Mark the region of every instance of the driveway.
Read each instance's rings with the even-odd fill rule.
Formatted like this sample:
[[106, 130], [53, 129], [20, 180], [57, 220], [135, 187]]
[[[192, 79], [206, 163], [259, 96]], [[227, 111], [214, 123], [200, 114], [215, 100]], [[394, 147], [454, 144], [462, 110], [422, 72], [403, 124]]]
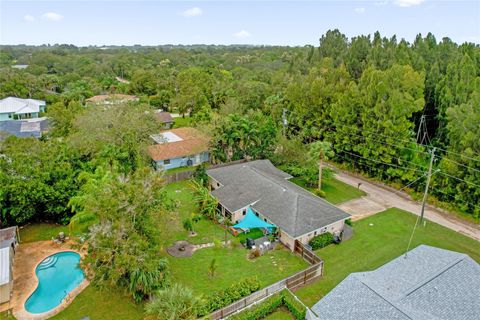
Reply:
[[[336, 178], [341, 181], [356, 187], [361, 183], [360, 189], [368, 194], [361, 198], [348, 201], [338, 205], [342, 209], [351, 214], [354, 221], [385, 210], [388, 208], [394, 207], [405, 210], [420, 216], [421, 208], [421, 204], [413, 200], [405, 193], [396, 191], [391, 188], [379, 183], [372, 183], [361, 177], [354, 176], [336, 169], [337, 171]], [[449, 214], [443, 210], [430, 206], [426, 206], [424, 218], [480, 241], [480, 225], [476, 225], [462, 220], [451, 214]]]

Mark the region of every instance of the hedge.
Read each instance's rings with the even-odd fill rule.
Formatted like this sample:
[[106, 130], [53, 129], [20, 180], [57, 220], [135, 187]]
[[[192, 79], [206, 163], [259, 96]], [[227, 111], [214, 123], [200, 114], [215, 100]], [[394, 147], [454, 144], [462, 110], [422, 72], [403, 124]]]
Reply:
[[261, 319], [267, 316], [272, 313], [283, 304], [283, 295], [279, 293], [272, 296], [268, 298], [262, 302], [248, 309], [229, 318], [229, 319], [234, 320], [254, 320]]
[[286, 290], [282, 290], [281, 292], [273, 295], [262, 302], [248, 309], [230, 317], [229, 319], [234, 320], [256, 320], [261, 319], [267, 316], [272, 313], [278, 308], [284, 305], [294, 317], [297, 320], [304, 320], [306, 316], [306, 307], [301, 304], [290, 292]]
[[227, 288], [213, 293], [207, 296], [204, 300], [198, 312], [198, 316], [204, 316], [214, 311], [222, 308], [229, 305], [234, 302], [239, 300], [242, 298], [247, 296], [256, 291], [260, 288], [260, 283], [257, 277], [251, 277], [243, 280]]
[[304, 320], [306, 316], [306, 307], [297, 300], [289, 291], [284, 290], [282, 291], [283, 295], [283, 303], [292, 314], [295, 318], [297, 320]]
[[320, 235], [316, 236], [309, 241], [309, 244], [312, 248], [312, 250], [316, 250], [325, 247], [330, 244], [333, 243], [333, 234], [332, 234], [328, 232]]

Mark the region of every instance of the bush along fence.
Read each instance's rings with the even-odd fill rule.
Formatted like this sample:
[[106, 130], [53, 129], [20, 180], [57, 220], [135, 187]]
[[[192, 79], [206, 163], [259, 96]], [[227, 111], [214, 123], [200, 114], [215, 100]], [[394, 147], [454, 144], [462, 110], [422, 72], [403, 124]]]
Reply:
[[272, 313], [278, 308], [282, 306], [286, 307], [296, 320], [304, 320], [306, 316], [307, 309], [305, 305], [298, 300], [288, 289], [283, 289], [283, 290], [271, 296], [249, 308], [245, 310], [233, 315], [228, 318], [231, 320], [254, 320], [261, 319], [267, 316]]
[[[210, 314], [210, 318], [214, 320], [222, 319], [242, 310], [283, 290], [291, 290], [293, 291], [305, 285], [313, 282], [321, 277], [323, 273], [323, 260], [320, 258], [312, 251], [306, 247], [300, 242], [296, 240], [295, 247], [295, 253], [311, 264], [308, 268], [293, 275], [279, 281], [267, 287], [254, 292], [251, 294], [221, 309], [214, 311]], [[292, 296], [294, 300], [300, 303], [295, 296]], [[288, 308], [287, 304], [284, 305]], [[305, 319], [305, 315], [302, 319]]]

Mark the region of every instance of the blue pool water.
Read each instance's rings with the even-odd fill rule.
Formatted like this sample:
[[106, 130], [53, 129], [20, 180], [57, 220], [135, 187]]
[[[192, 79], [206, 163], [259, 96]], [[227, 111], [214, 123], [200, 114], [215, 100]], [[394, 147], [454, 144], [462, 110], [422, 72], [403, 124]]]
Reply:
[[59, 305], [66, 295], [82, 283], [85, 277], [83, 271], [79, 268], [80, 254], [73, 252], [60, 252], [44, 259], [36, 268], [36, 273], [38, 280], [38, 286], [31, 296], [27, 300], [25, 304], [25, 308], [28, 312], [37, 314], [49, 311]]

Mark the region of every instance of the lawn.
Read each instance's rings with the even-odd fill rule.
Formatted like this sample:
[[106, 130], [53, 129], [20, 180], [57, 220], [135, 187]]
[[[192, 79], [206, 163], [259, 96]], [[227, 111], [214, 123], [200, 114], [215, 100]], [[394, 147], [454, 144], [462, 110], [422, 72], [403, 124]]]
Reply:
[[[316, 252], [325, 262], [324, 278], [295, 292], [301, 300], [310, 307], [331, 290], [348, 275], [353, 272], [369, 271], [375, 269], [397, 257], [405, 253], [417, 216], [399, 209], [393, 208], [367, 218], [354, 222], [354, 236], [349, 240], [339, 245], [331, 245]], [[421, 244], [425, 244], [468, 254], [473, 259], [480, 263], [480, 245], [477, 241], [427, 220], [426, 226], [421, 226], [417, 228], [412, 241], [411, 249]]]
[[293, 320], [295, 319], [291, 313], [284, 307], [281, 307], [269, 315], [262, 319], [265, 320]]
[[173, 123], [174, 121], [173, 127], [175, 128], [182, 127], [186, 127], [191, 126], [192, 118], [187, 116], [183, 117], [181, 117], [173, 118]]
[[77, 320], [88, 316], [91, 320], [112, 319], [139, 320], [144, 318], [143, 305], [137, 305], [128, 297], [124, 296], [119, 292], [114, 292], [106, 290], [102, 291], [96, 288], [92, 285], [90, 285], [74, 299], [68, 308], [51, 318], [57, 320]]
[[35, 224], [30, 224], [20, 228], [20, 239], [22, 243], [33, 242], [37, 241], [50, 240], [54, 237], [58, 236], [59, 232], [64, 232], [68, 236], [78, 236], [85, 232], [88, 227], [90, 223], [80, 224], [76, 225], [71, 231], [68, 225], [62, 225], [50, 223], [37, 223]]
[[[257, 275], [262, 285], [266, 286], [307, 267], [307, 263], [283, 248], [279, 250], [274, 250], [263, 256], [252, 260], [247, 259], [248, 250], [239, 246], [233, 249], [225, 247], [201, 249], [195, 252], [192, 257], [184, 258], [175, 258], [168, 255], [171, 275], [174, 279], [190, 287], [198, 294], [206, 294], [226, 287], [246, 277]], [[232, 235], [210, 220], [204, 219], [193, 225], [197, 236], [191, 238], [182, 226], [182, 221], [198, 210], [193, 199], [193, 191], [187, 181], [170, 184], [166, 187], [167, 195], [178, 202], [178, 207], [167, 215], [158, 226], [164, 240], [164, 246], [168, 246], [177, 240], [186, 240], [196, 244], [223, 241], [226, 236], [228, 241], [234, 239]], [[215, 277], [209, 277], [208, 269], [211, 262], [215, 257], [218, 268]]]
[[[184, 258], [170, 258], [170, 271], [172, 276], [175, 280], [192, 288], [196, 294], [207, 294], [227, 287], [234, 283], [239, 281], [244, 278], [252, 276], [257, 276], [261, 283], [262, 287], [272, 284], [309, 266], [305, 261], [293, 254], [288, 249], [273, 250], [262, 256], [251, 260], [247, 259], [247, 255], [248, 251], [242, 247], [234, 248], [214, 248], [202, 249], [195, 252], [192, 257]], [[209, 272], [209, 265], [215, 257], [218, 268], [214, 277], [210, 277]]]
[[[333, 177], [329, 179], [324, 179], [322, 182], [322, 189], [325, 193], [325, 199], [333, 204], [337, 204], [345, 202], [349, 200], [355, 199], [367, 194], [363, 191], [358, 189], [338, 180]], [[290, 179], [290, 181], [312, 192], [313, 192], [313, 188], [307, 187], [305, 180], [301, 177], [295, 177]]]
[[[170, 184], [165, 187], [167, 195], [177, 203], [177, 208], [159, 219], [158, 227], [164, 246], [169, 246], [177, 240], [187, 240], [192, 243], [197, 244], [212, 242], [216, 239], [225, 240], [225, 232], [222, 228], [211, 221], [203, 219], [194, 224], [194, 230], [198, 235], [194, 237], [189, 237], [188, 233], [183, 227], [183, 220], [192, 216], [192, 214], [197, 212], [197, 206], [193, 198], [193, 190], [188, 180]], [[233, 238], [227, 231], [226, 235], [228, 240]]]
[[258, 228], [253, 228], [255, 229], [251, 229], [249, 232], [245, 233], [240, 233], [237, 237], [242, 244], [245, 243], [246, 239], [247, 238], [251, 238], [255, 240], [264, 236], [264, 234], [262, 230]]

